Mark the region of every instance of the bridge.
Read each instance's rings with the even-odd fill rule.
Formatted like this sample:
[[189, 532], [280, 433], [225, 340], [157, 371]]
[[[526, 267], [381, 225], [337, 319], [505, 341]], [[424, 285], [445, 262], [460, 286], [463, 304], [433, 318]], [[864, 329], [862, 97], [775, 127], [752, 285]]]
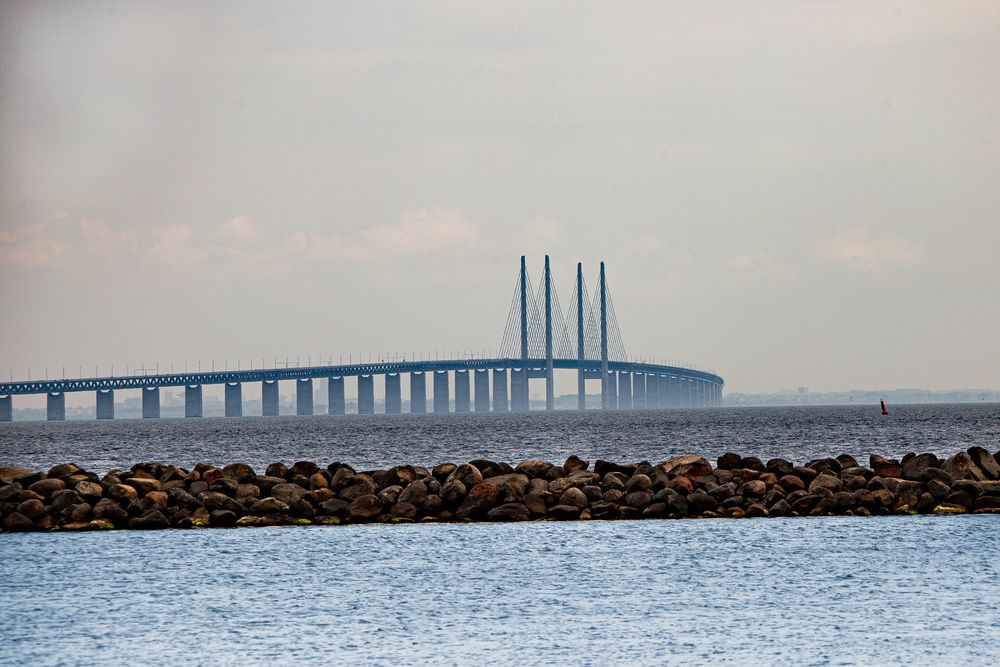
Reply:
[[261, 382], [263, 416], [279, 415], [279, 382], [295, 383], [296, 415], [313, 415], [314, 383], [326, 381], [329, 415], [346, 414], [345, 383], [348, 377], [357, 381], [357, 414], [375, 414], [375, 375], [384, 377], [384, 413], [402, 413], [401, 376], [409, 375], [409, 413], [428, 413], [427, 378], [432, 378], [432, 412], [441, 413], [453, 412], [528, 412], [530, 380], [545, 380], [545, 410], [555, 410], [554, 370], [564, 369], [577, 371], [577, 409], [584, 410], [587, 381], [600, 382], [602, 409], [704, 408], [719, 405], [724, 379], [710, 370], [652, 363], [627, 357], [607, 283], [604, 262], [600, 263], [599, 284], [591, 299], [584, 280], [582, 264], [578, 264], [570, 309], [564, 318], [551, 275], [549, 257], [545, 256], [544, 273], [537, 289], [533, 289], [523, 255], [498, 357], [442, 360], [398, 360], [288, 368], [133, 375], [0, 383], [0, 421], [12, 421], [14, 395], [46, 394], [48, 420], [65, 420], [65, 397], [68, 392], [95, 391], [97, 419], [113, 419], [115, 390], [140, 390], [143, 418], [160, 418], [160, 388], [184, 387], [185, 417], [202, 417], [202, 386], [224, 385], [225, 416], [243, 416], [242, 385]]

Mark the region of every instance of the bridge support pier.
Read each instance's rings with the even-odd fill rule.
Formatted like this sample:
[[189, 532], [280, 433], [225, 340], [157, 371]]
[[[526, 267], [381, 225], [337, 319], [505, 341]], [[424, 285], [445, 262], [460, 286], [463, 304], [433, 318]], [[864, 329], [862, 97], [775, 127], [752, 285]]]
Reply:
[[493, 412], [507, 412], [509, 408], [508, 379], [508, 373], [507, 369], [492, 369], [493, 396]]
[[632, 373], [628, 372], [618, 372], [618, 405], [619, 409], [633, 409], [632, 384]]
[[455, 413], [466, 413], [470, 412], [470, 379], [468, 370], [455, 370]]
[[226, 417], [242, 417], [242, 384], [238, 382], [236, 383], [226, 383], [224, 386], [224, 405]]
[[673, 408], [677, 408], [681, 407], [680, 401], [681, 379], [677, 377], [667, 376], [664, 380], [663, 386], [664, 390], [663, 403], [665, 407]]
[[0, 422], [12, 422], [13, 410], [12, 395], [6, 395], [4, 396], [0, 396]]
[[65, 394], [60, 392], [49, 392], [47, 396], [46, 408], [47, 420], [54, 421], [61, 421], [65, 420]]
[[401, 377], [398, 373], [392, 374], [384, 374], [385, 410], [385, 414], [401, 414]]
[[636, 409], [643, 409], [647, 407], [646, 398], [646, 375], [643, 373], [633, 373], [633, 407]]
[[203, 416], [202, 395], [202, 385], [185, 385], [184, 389], [185, 411], [185, 418], [199, 418]]
[[427, 410], [426, 391], [426, 374], [423, 372], [410, 372], [410, 414], [425, 414]]
[[690, 407], [689, 397], [690, 399], [689, 390], [690, 383], [684, 378], [676, 378], [676, 395], [675, 404], [677, 407], [686, 408]]
[[489, 377], [489, 370], [478, 369], [474, 371], [474, 408], [475, 412], [490, 412]]
[[147, 419], [156, 419], [160, 418], [160, 394], [159, 387], [145, 387], [141, 389], [142, 402], [142, 418]]
[[344, 415], [346, 411], [345, 390], [344, 385], [345, 381], [343, 376], [339, 377], [332, 377], [328, 378], [328, 400], [327, 404], [328, 408], [328, 414], [333, 415]]
[[646, 377], [646, 404], [648, 408], [653, 409], [659, 408], [659, 393], [660, 389], [659, 376], [656, 374], [648, 374]]
[[510, 370], [511, 390], [511, 410], [514, 412], [526, 412], [529, 410], [528, 383], [528, 370], [525, 368]]
[[314, 414], [313, 409], [313, 380], [310, 378], [296, 380], [296, 414], [299, 416], [310, 416]]
[[374, 414], [374, 379], [373, 375], [359, 375], [357, 378], [357, 404], [358, 414], [362, 414], [367, 415]]
[[96, 390], [96, 419], [100, 420], [109, 419], [114, 419], [114, 390], [106, 389], [108, 390]]
[[447, 371], [433, 371], [433, 413], [447, 413], [450, 411], [449, 398], [449, 379]]
[[[276, 380], [264, 380], [262, 383], [262, 416], [279, 416], [279, 382]], [[199, 416], [200, 414], [200, 386], [199, 388]]]
[[617, 373], [610, 371], [605, 374], [606, 396], [606, 404], [605, 409], [614, 410], [618, 409], [618, 392]]

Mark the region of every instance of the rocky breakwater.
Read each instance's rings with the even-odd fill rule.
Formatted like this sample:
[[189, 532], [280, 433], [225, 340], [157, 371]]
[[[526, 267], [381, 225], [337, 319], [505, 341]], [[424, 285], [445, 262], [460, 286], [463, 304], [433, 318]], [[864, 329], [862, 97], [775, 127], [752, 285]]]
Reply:
[[360, 471], [339, 462], [323, 468], [312, 462], [270, 464], [262, 475], [240, 462], [220, 468], [199, 463], [192, 469], [158, 463], [144, 463], [98, 476], [73, 464], [60, 464], [45, 473], [0, 466], [0, 525], [3, 531], [191, 528], [383, 522], [419, 522], [778, 517], [844, 515], [1000, 513], [1000, 455], [975, 447], [943, 460], [932, 454], [908, 454], [898, 461], [872, 455], [865, 466], [848, 455], [811, 461], [798, 466], [784, 459], [761, 460], [727, 452], [714, 465], [701, 456], [687, 454], [662, 463], [619, 464], [598, 460], [593, 466], [573, 455], [561, 465], [539, 460], [524, 461], [516, 466], [481, 459], [461, 464], [444, 463], [432, 469], [404, 464], [387, 470]]

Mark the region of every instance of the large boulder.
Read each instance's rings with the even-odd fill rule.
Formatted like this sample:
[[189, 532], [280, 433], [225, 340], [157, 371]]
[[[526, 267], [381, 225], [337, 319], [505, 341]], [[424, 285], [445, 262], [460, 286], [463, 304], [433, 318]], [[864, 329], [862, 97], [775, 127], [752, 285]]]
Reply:
[[809, 485], [808, 489], [809, 493], [817, 493], [818, 489], [823, 488], [827, 489], [834, 493], [840, 492], [843, 488], [843, 483], [838, 477], [826, 473], [822, 473], [817, 476]]
[[987, 479], [992, 480], [1000, 480], [1000, 464], [989, 451], [981, 447], [975, 446], [968, 449], [967, 451], [974, 464], [980, 469]]
[[880, 456], [876, 455], [871, 455], [869, 461], [869, 467], [873, 470], [875, 475], [882, 477], [889, 477], [898, 478], [903, 476], [903, 467], [898, 461]]
[[572, 487], [563, 492], [560, 496], [556, 504], [559, 505], [570, 505], [582, 508], [587, 507], [589, 503], [588, 499], [584, 493], [577, 487]]
[[63, 480], [55, 478], [50, 478], [37, 481], [31, 484], [27, 489], [38, 494], [46, 499], [50, 498], [55, 492], [65, 489], [66, 485]]
[[307, 493], [306, 489], [296, 484], [287, 483], [283, 483], [274, 486], [270, 491], [271, 496], [289, 505], [299, 499]]
[[945, 461], [940, 467], [955, 479], [968, 479], [978, 481], [983, 481], [988, 478], [979, 467], [974, 463], [972, 458], [968, 452], [960, 452]]
[[483, 481], [473, 487], [455, 513], [456, 518], [461, 519], [477, 518], [484, 515], [497, 504], [501, 497], [503, 491], [497, 486]]
[[515, 468], [515, 472], [523, 474], [531, 478], [545, 478], [547, 474], [554, 466], [552, 463], [539, 460], [529, 460], [519, 463]]
[[70, 463], [65, 463], [63, 464], [59, 464], [51, 468], [47, 473], [47, 477], [52, 478], [64, 478], [81, 472], [81, 469], [77, 465]]
[[240, 512], [242, 508], [235, 500], [221, 493], [210, 491], [206, 491], [199, 495], [199, 499], [209, 511], [218, 510], [226, 510], [234, 512]]
[[498, 506], [490, 510], [487, 514], [487, 518], [493, 521], [524, 521], [529, 519], [531, 514], [530, 510], [523, 503], [508, 503]]
[[33, 474], [31, 470], [22, 467], [14, 466], [0, 466], [0, 484], [12, 484], [16, 478], [22, 477]]
[[159, 510], [155, 510], [145, 515], [130, 519], [127, 523], [127, 527], [131, 529], [165, 529], [170, 527], [169, 519]]
[[290, 510], [288, 504], [274, 497], [269, 497], [255, 501], [248, 510], [255, 515], [260, 515], [278, 513], [286, 513]]
[[351, 501], [347, 509], [347, 513], [353, 521], [369, 521], [377, 517], [381, 512], [383, 507], [382, 503], [376, 495], [372, 494], [366, 494], [358, 497]]
[[26, 531], [36, 529], [32, 519], [16, 511], [4, 517], [2, 524], [4, 530], [13, 531]]
[[445, 482], [445, 487], [449, 482], [456, 481], [460, 481], [468, 490], [484, 481], [481, 471], [476, 467], [470, 464], [461, 464], [449, 475]]
[[223, 473], [225, 477], [233, 480], [240, 484], [251, 483], [256, 479], [256, 475], [253, 469], [250, 465], [243, 463], [235, 463], [227, 465], [223, 469]]
[[675, 457], [667, 461], [655, 466], [655, 470], [669, 478], [674, 476], [681, 475], [689, 477], [703, 477], [710, 476], [713, 471], [711, 464], [707, 459], [701, 456], [692, 454]]
[[940, 468], [940, 462], [938, 457], [933, 454], [927, 453], [916, 455], [905, 460], [902, 465], [903, 471], [902, 477], [909, 480], [923, 481], [925, 472], [929, 468]]
[[94, 503], [103, 496], [103, 489], [99, 483], [87, 480], [78, 482], [73, 489], [87, 502]]

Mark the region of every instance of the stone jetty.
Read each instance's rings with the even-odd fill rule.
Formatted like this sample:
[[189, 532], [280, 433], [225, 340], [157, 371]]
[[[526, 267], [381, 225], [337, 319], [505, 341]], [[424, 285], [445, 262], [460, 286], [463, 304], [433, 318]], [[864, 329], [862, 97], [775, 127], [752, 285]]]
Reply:
[[599, 460], [592, 465], [573, 455], [561, 464], [531, 459], [515, 465], [478, 459], [462, 464], [444, 463], [431, 468], [403, 464], [389, 469], [361, 471], [341, 462], [322, 467], [309, 461], [270, 464], [261, 475], [247, 464], [236, 463], [220, 468], [200, 463], [191, 469], [159, 463], [142, 463], [100, 476], [67, 462], [42, 473], [15, 467], [0, 467], [0, 524], [2, 531], [136, 529], [335, 524], [382, 522], [470, 522], [775, 517], [850, 515], [1000, 513], [1000, 454], [976, 446], [943, 460], [932, 454], [908, 454], [899, 461], [872, 455], [865, 466], [849, 455], [810, 461], [801, 466], [780, 458], [767, 461], [727, 452], [714, 465], [701, 455], [683, 455], [661, 463], [620, 464]]

